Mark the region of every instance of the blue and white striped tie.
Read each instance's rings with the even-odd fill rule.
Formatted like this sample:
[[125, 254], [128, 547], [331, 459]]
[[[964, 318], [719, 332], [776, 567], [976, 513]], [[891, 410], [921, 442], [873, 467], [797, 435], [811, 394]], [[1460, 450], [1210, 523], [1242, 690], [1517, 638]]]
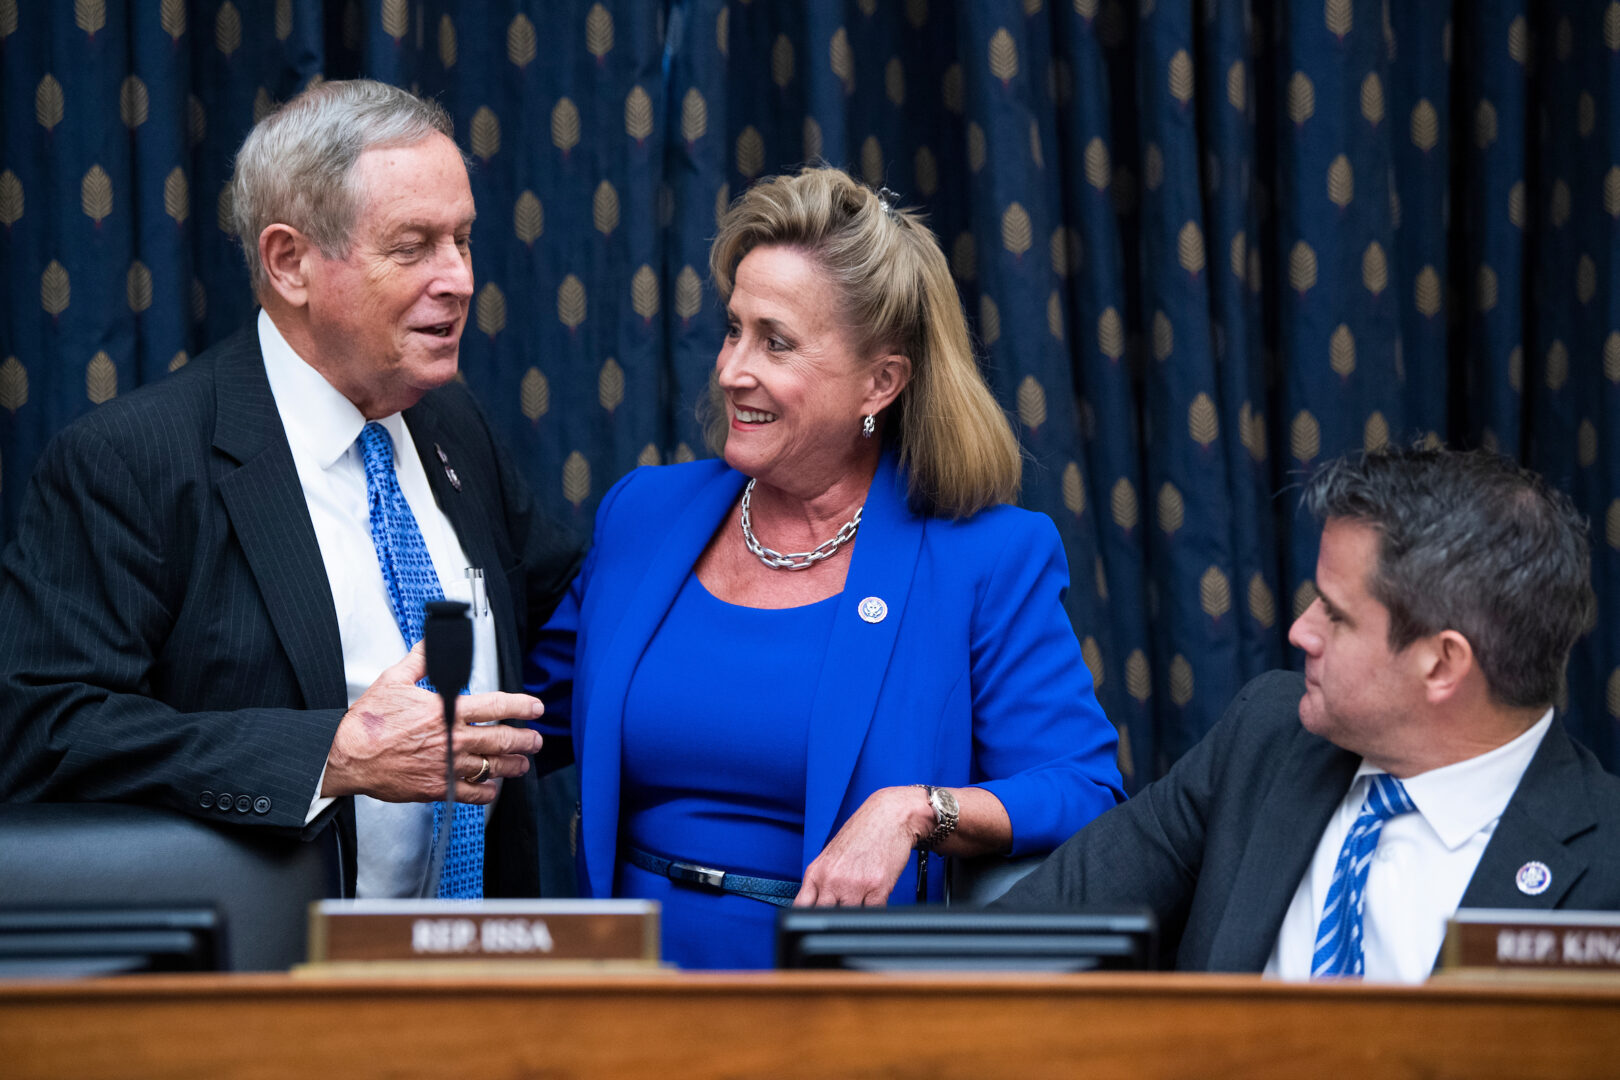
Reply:
[[1372, 783], [1360, 812], [1341, 847], [1317, 932], [1312, 967], [1312, 978], [1336, 976], [1363, 976], [1365, 972], [1363, 945], [1363, 917], [1366, 884], [1371, 861], [1378, 845], [1384, 822], [1392, 817], [1416, 811], [1416, 807], [1398, 779], [1386, 773], [1372, 776]]
[[[391, 609], [408, 649], [423, 638], [425, 602], [443, 599], [443, 592], [420, 529], [397, 481], [392, 440], [384, 426], [374, 422], [366, 424], [358, 439], [366, 471], [371, 532], [382, 575], [389, 592]], [[484, 806], [457, 802], [437, 893], [440, 899], [481, 899], [483, 878]], [[443, 804], [433, 802], [433, 845], [441, 843]], [[419, 685], [433, 689], [425, 678]]]

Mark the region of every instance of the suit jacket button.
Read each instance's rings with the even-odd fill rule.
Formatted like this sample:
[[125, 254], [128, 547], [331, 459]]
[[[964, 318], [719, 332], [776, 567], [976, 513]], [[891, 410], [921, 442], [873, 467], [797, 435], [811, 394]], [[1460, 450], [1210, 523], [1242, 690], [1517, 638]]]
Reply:
[[215, 807], [222, 812], [230, 813], [233, 803], [233, 798], [231, 794], [227, 792], [220, 792], [216, 798]]
[[243, 794], [237, 796], [235, 800], [235, 808], [237, 812], [242, 813], [248, 812], [252, 806], [253, 800], [250, 796]]
[[253, 811], [260, 815], [265, 815], [270, 811], [272, 803], [268, 797], [260, 796], [253, 801]]
[[215, 793], [210, 790], [204, 790], [199, 797], [199, 804], [202, 808], [207, 809], [213, 808], [215, 804]]

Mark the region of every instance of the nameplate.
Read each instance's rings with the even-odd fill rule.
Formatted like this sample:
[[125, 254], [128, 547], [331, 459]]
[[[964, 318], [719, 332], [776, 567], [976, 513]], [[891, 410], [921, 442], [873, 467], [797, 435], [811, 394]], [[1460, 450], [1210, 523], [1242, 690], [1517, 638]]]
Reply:
[[1508, 909], [1463, 909], [1449, 921], [1442, 956], [1442, 967], [1450, 969], [1581, 971], [1620, 974], [1620, 914], [1583, 911], [1530, 912]]
[[374, 962], [490, 962], [494, 961], [603, 962], [657, 965], [659, 958], [659, 904], [637, 900], [501, 900], [477, 901], [401, 900], [323, 901], [310, 904], [309, 962], [322, 965]]

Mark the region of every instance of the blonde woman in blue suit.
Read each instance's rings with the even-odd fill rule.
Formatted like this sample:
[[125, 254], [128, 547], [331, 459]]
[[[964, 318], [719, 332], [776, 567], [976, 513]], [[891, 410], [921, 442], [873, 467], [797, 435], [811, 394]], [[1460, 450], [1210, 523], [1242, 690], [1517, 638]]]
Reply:
[[580, 767], [582, 887], [589, 895], [643, 897], [662, 902], [665, 958], [686, 967], [758, 967], [771, 965], [775, 905], [879, 905], [916, 896], [916, 848], [935, 861], [929, 895], [939, 896], [938, 856], [1046, 852], [1122, 797], [1114, 731], [1100, 709], [1061, 600], [1069, 582], [1062, 546], [1049, 518], [1014, 507], [1021, 467], [1016, 437], [976, 368], [959, 300], [937, 241], [919, 218], [833, 168], [814, 168], [754, 185], [725, 214], [710, 259], [729, 325], [715, 368], [710, 442], [723, 459], [633, 471], [602, 499], [591, 555], [531, 656], [529, 686], [549, 703], [540, 730], [571, 741]]

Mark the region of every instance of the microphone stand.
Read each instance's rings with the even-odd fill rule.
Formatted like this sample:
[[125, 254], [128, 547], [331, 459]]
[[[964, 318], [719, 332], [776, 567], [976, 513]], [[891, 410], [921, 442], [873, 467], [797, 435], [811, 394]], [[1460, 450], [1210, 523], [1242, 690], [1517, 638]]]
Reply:
[[422, 898], [436, 898], [455, 813], [456, 797], [456, 779], [453, 741], [457, 698], [470, 679], [473, 645], [472, 625], [468, 617], [469, 604], [458, 601], [438, 600], [425, 603], [424, 634], [428, 680], [442, 699], [446, 733], [445, 769], [446, 789], [442, 807], [440, 835], [436, 838], [428, 872], [421, 889]]

